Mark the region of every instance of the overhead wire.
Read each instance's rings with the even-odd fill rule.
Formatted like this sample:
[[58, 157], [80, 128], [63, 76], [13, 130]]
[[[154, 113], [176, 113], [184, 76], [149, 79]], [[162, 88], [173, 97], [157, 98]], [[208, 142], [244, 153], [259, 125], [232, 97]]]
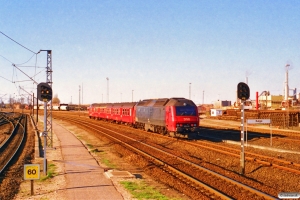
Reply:
[[[23, 82], [28, 81], [30, 80], [26, 80], [22, 81], [18, 80], [17, 72], [16, 69], [17, 69], [27, 76], [28, 77], [29, 77], [32, 82], [33, 80], [33, 84], [37, 84], [37, 83], [34, 79], [37, 75], [41, 73], [43, 71], [41, 71], [37, 73], [37, 68], [40, 68], [38, 67], [37, 66], [37, 54], [41, 52], [35, 52], [21, 44], [10, 37], [2, 32], [1, 30], [0, 33], [9, 39], [22, 47], [27, 50], [33, 53], [33, 55], [25, 62], [21, 64], [15, 64], [11, 61], [5, 57], [1, 55], [0, 56], [12, 64], [13, 68], [13, 70], [12, 81], [9, 80], [1, 76], [0, 77], [13, 83], [14, 83], [15, 86], [19, 94], [20, 92], [20, 91], [17, 86], [16, 84], [18, 84], [15, 82]], [[19, 67], [23, 67], [21, 65], [28, 63], [33, 57], [35, 55], [36, 55], [35, 64], [33, 67], [35, 68], [35, 71], [33, 76], [31, 77], [26, 74], [26, 73], [19, 69]], [[14, 75], [16, 76], [14, 80]], [[42, 68], [44, 68], [43, 66]], [[15, 80], [17, 81], [14, 81]], [[20, 85], [19, 86], [20, 88]]]
[[1, 31], [0, 32], [0, 33], [14, 42], [27, 50], [35, 54], [37, 54], [37, 53], [33, 51], [21, 44], [16, 41], [5, 34]]
[[2, 76], [0, 76], [2, 78], [10, 82], [12, 82], [12, 81]]
[[14, 63], [5, 57], [1, 55], [0, 56], [0, 57], [4, 58], [6, 60], [12, 64]]
[[22, 65], [27, 63], [32, 59], [34, 55], [35, 55], [37, 54], [33, 54], [28, 61], [25, 62], [21, 64], [15, 64], [18, 65]]

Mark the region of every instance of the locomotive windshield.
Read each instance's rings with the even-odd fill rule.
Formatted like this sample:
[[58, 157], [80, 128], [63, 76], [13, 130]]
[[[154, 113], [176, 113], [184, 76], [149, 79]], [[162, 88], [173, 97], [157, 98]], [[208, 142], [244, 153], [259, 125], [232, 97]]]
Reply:
[[174, 108], [176, 108], [176, 116], [196, 116], [196, 111], [195, 107], [191, 106], [179, 106]]

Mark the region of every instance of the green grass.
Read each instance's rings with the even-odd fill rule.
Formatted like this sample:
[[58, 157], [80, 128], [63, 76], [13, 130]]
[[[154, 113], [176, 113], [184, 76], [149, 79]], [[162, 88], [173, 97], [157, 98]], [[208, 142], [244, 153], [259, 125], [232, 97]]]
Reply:
[[44, 181], [50, 178], [52, 178], [57, 175], [56, 170], [57, 167], [53, 164], [49, 164], [47, 170], [47, 174], [46, 176], [42, 176], [41, 179], [41, 181]]
[[149, 186], [144, 182], [138, 182], [140, 183], [128, 181], [121, 181], [120, 184], [124, 186], [133, 196], [133, 198], [135, 198], [139, 200], [147, 199], [160, 200], [169, 200], [169, 198], [165, 196], [158, 191], [153, 188], [154, 187]]
[[102, 158], [101, 161], [101, 163], [104, 163], [107, 167], [112, 168], [116, 168], [116, 165], [110, 162], [111, 161], [105, 158]]

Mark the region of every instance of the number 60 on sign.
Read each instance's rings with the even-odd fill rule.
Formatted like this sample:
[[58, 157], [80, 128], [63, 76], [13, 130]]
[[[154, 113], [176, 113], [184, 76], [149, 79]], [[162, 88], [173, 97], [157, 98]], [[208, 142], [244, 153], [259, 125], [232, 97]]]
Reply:
[[24, 167], [24, 179], [27, 180], [31, 180], [40, 179], [40, 165], [38, 164], [25, 164]]

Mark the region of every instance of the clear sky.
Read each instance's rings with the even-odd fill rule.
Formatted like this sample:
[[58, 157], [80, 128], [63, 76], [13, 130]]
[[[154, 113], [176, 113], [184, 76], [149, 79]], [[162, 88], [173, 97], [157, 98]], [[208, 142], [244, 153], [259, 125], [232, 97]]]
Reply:
[[[29, 0], [24, 1], [12, 0], [0, 0], [0, 31], [22, 45], [17, 44], [0, 33], [0, 97], [7, 101], [9, 96], [19, 98], [31, 91], [36, 92], [36, 86], [30, 78], [38, 82], [46, 82], [46, 53], [33, 54], [41, 50], [52, 50], [52, 67], [53, 93], [57, 95], [62, 103], [79, 103], [79, 86], [83, 87], [83, 103], [108, 102], [132, 101], [132, 93], [134, 101], [150, 98], [189, 97], [189, 86], [191, 86], [191, 98], [196, 103], [211, 103], [220, 99], [235, 102], [237, 83], [246, 81], [246, 75], [251, 92], [250, 98], [255, 100], [255, 92], [269, 91], [273, 95], [283, 94], [285, 75], [285, 65], [290, 63], [289, 78], [289, 87], [300, 89], [300, 1], [296, 0], [253, 0], [249, 1], [205, 0], [165, 0], [117, 0], [88, 0], [84, 1], [74, 0], [51, 1]], [[107, 93], [107, 85], [109, 89], [109, 99]]]

